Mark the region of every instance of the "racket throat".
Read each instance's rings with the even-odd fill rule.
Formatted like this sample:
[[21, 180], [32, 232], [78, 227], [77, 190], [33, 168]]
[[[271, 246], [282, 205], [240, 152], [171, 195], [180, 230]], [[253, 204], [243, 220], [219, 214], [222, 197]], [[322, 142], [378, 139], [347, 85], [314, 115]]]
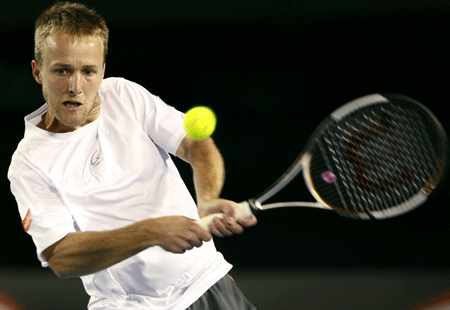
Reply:
[[256, 215], [261, 211], [264, 209], [261, 207], [261, 203], [255, 199], [250, 199], [246, 202], [248, 202], [250, 209], [254, 215]]

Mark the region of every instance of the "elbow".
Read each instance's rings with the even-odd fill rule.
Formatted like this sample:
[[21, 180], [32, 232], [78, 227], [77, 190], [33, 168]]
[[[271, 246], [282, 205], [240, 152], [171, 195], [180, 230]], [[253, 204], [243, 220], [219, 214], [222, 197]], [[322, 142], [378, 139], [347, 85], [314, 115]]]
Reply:
[[56, 276], [59, 278], [65, 279], [70, 278], [76, 277], [76, 276], [70, 273], [64, 272], [56, 271], [52, 269]]
[[60, 255], [59, 252], [55, 250], [57, 246], [61, 244], [66, 240], [67, 236], [62, 239], [47, 248], [42, 252], [42, 256], [48, 264], [49, 266], [55, 274], [57, 276], [60, 278], [67, 278], [76, 277], [74, 264], [69, 262], [66, 257]]
[[78, 276], [76, 275], [72, 272], [72, 271], [60, 264], [58, 264], [54, 262], [48, 262], [49, 266], [55, 275], [59, 278], [70, 278]]
[[83, 276], [91, 274], [100, 271], [100, 269], [90, 269], [86, 268], [86, 266], [83, 262], [79, 262], [69, 259], [61, 259], [63, 258], [58, 259], [57, 257], [54, 257], [47, 262], [50, 268], [54, 273], [57, 277], [65, 279], [66, 278], [74, 278]]
[[75, 265], [72, 261], [57, 257], [58, 256], [54, 256], [47, 260], [47, 262], [50, 268], [57, 277], [62, 278], [69, 278], [78, 277], [82, 275]]
[[59, 278], [65, 279], [67, 278], [71, 278], [68, 274], [62, 273], [59, 272], [54, 270], [55, 269], [52, 269], [55, 275]]

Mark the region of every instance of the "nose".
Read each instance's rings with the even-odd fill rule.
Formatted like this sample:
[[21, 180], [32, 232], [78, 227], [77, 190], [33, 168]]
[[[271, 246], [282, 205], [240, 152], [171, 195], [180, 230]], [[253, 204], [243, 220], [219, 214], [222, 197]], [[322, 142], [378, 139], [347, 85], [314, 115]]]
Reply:
[[81, 74], [77, 72], [74, 72], [71, 76], [69, 80], [68, 90], [70, 94], [71, 94], [74, 96], [81, 94], [81, 83], [80, 85], [81, 79]]

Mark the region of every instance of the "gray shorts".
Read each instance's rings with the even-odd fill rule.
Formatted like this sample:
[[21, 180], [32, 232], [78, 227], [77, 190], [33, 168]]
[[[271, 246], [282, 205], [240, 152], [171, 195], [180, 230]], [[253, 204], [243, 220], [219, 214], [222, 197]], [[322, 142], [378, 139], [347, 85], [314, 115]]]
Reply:
[[233, 309], [242, 310], [257, 310], [245, 297], [230, 276], [226, 275], [214, 285], [186, 310], [235, 310]]

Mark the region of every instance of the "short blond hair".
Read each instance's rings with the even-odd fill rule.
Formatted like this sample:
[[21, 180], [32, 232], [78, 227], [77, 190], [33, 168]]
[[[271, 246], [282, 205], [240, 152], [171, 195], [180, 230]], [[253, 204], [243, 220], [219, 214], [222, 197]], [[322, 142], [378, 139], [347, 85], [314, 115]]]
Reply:
[[109, 30], [106, 25], [105, 21], [98, 13], [82, 4], [67, 2], [63, 3], [58, 2], [47, 10], [37, 19], [35, 27], [35, 59], [38, 63], [42, 63], [44, 54], [45, 40], [56, 31], [61, 31], [64, 33], [79, 37], [84, 36], [91, 36], [99, 35], [103, 43], [104, 61], [105, 62], [108, 49]]

